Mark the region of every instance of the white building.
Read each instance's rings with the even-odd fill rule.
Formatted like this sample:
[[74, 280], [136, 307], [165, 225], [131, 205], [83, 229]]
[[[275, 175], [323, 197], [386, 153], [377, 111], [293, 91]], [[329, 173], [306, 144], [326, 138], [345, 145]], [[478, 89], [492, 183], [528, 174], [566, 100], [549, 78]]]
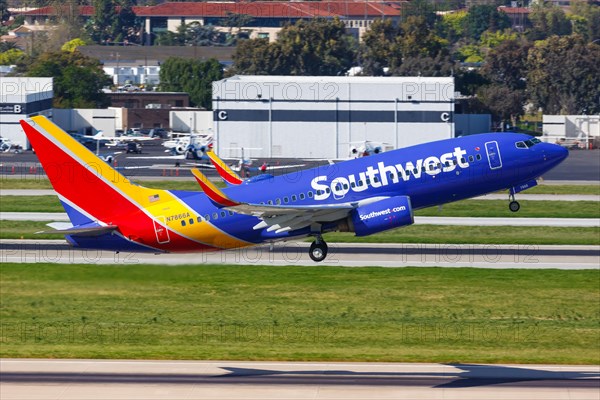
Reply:
[[566, 146], [575, 146], [588, 149], [592, 147], [596, 148], [600, 147], [600, 115], [543, 115], [543, 135], [542, 139], [547, 142], [562, 144]]
[[130, 83], [138, 85], [157, 85], [161, 82], [159, 76], [160, 70], [160, 66], [104, 66], [103, 69], [106, 74], [111, 76], [115, 85], [122, 85], [126, 83]]
[[[251, 154], [255, 157], [331, 158], [347, 158], [352, 143], [368, 140], [382, 143], [387, 147], [399, 148], [426, 142], [454, 137], [454, 78], [404, 77], [302, 77], [272, 76], [235, 76], [213, 83], [213, 115], [217, 149], [259, 148]], [[220, 156], [227, 157], [234, 155], [220, 150]]]
[[19, 120], [38, 115], [52, 116], [53, 84], [53, 78], [9, 77], [0, 77], [0, 136], [7, 138], [15, 145], [20, 145], [24, 148], [29, 148], [29, 143], [19, 123]]
[[111, 137], [115, 136], [116, 130], [122, 128], [122, 115], [123, 109], [119, 108], [109, 108], [107, 109], [54, 109], [53, 117], [53, 121], [64, 130], [68, 132], [89, 135], [93, 135], [102, 130], [104, 136]]
[[212, 133], [214, 124], [213, 117], [213, 113], [209, 111], [179, 110], [169, 111], [169, 123], [170, 127], [174, 132], [195, 133]]

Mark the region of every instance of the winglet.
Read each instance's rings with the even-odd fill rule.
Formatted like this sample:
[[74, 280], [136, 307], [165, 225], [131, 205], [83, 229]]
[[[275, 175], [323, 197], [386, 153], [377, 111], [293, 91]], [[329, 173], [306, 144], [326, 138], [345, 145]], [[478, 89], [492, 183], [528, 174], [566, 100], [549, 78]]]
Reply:
[[211, 162], [215, 167], [220, 176], [228, 183], [234, 185], [238, 185], [244, 182], [229, 166], [228, 166], [212, 151], [207, 151], [205, 154], [208, 156]]
[[230, 199], [218, 188], [211, 182], [208, 179], [200, 170], [196, 168], [192, 168], [191, 171], [195, 178], [211, 201], [221, 206], [227, 207], [232, 206], [236, 206], [241, 204]]

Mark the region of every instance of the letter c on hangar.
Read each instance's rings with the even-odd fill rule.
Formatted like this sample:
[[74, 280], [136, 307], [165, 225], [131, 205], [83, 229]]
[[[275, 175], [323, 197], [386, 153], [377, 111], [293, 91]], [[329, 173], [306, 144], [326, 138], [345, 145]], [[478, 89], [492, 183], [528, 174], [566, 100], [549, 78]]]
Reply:
[[440, 117], [443, 122], [448, 122], [450, 119], [450, 114], [448, 112], [445, 112], [441, 113]]
[[227, 111], [222, 111], [224, 110], [220, 111], [219, 111], [217, 115], [219, 120], [227, 120], [228, 118], [228, 116]]

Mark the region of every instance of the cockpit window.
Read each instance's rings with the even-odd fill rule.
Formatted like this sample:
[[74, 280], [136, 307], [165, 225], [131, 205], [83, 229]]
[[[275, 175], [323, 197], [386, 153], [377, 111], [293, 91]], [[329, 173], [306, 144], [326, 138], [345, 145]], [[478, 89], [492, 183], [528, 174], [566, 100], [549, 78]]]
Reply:
[[519, 148], [523, 148], [523, 149], [532, 147], [533, 146], [536, 144], [541, 143], [541, 142], [539, 139], [535, 138], [531, 138], [531, 139], [524, 141], [520, 141], [515, 143], [516, 147]]

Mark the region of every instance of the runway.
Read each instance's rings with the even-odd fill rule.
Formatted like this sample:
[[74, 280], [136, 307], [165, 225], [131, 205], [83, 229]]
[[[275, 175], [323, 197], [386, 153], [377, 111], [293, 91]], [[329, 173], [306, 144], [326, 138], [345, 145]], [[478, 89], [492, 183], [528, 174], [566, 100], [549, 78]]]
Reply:
[[0, 363], [0, 396], [3, 400], [16, 399], [80, 399], [261, 399], [464, 399], [556, 399], [589, 400], [598, 399], [600, 380], [600, 366], [439, 364], [385, 363], [276, 362], [188, 361], [53, 360], [2, 359]]
[[308, 256], [308, 243], [299, 241], [295, 242], [275, 243], [272, 249], [266, 245], [226, 251], [202, 253], [171, 254], [119, 253], [95, 250], [80, 250], [70, 247], [64, 240], [0, 240], [0, 263], [46, 263], [132, 265], [141, 264], [180, 265], [227, 264], [236, 265], [307, 266], [334, 266], [361, 267], [376, 266], [393, 268], [414, 266], [421, 267], [462, 267], [503, 269], [507, 268], [526, 269], [538, 269], [551, 268], [567, 270], [588, 269], [600, 269], [600, 246], [552, 246], [530, 245], [487, 245], [409, 244], [329, 243], [329, 253], [327, 259], [320, 263], [314, 263]]

